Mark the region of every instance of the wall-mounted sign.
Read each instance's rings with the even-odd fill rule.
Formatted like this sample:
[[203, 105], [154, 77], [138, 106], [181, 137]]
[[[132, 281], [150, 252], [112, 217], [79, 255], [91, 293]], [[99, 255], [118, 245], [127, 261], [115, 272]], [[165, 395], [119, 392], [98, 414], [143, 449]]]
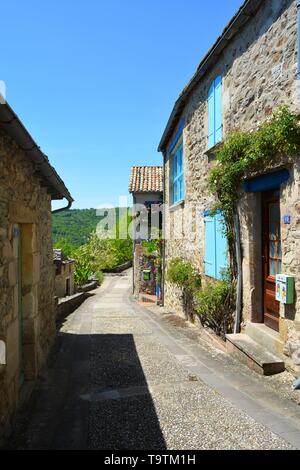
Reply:
[[284, 215], [284, 224], [289, 225], [287, 224], [291, 224], [291, 216], [289, 215]]
[[284, 304], [293, 304], [294, 302], [294, 277], [282, 274], [278, 274], [277, 276], [276, 274], [276, 300]]

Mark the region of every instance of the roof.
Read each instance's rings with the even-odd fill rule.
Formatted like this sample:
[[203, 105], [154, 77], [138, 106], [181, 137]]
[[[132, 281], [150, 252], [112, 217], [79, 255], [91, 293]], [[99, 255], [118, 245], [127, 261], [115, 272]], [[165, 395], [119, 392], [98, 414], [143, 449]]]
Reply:
[[142, 192], [144, 193], [149, 192], [153, 193], [158, 192], [163, 192], [163, 168], [160, 166], [135, 166], [131, 168], [129, 188], [129, 193], [138, 192]]
[[192, 92], [204, 75], [212, 66], [216, 64], [221, 53], [236, 34], [255, 14], [259, 8], [264, 2], [264, 0], [245, 0], [243, 4], [225, 28], [223, 32], [219, 37], [200, 63], [193, 77], [180, 94], [174, 106], [158, 148], [158, 151], [164, 151], [177, 125], [186, 104]]
[[6, 102], [0, 104], [0, 128], [13, 139], [26, 154], [35, 166], [35, 174], [41, 178], [44, 186], [46, 186], [53, 200], [66, 198], [70, 203], [74, 201], [64, 183], [50, 163], [47, 156], [43, 153], [12, 109]]
[[53, 259], [54, 263], [58, 265], [61, 264], [71, 264], [75, 263], [75, 260], [67, 257], [63, 252], [61, 249], [53, 249]]

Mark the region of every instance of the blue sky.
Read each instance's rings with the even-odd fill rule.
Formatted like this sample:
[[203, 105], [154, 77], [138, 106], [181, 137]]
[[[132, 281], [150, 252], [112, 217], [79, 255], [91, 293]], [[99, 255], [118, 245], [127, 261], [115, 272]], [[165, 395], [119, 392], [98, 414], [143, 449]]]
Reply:
[[1, 4], [1, 67], [0, 80], [5, 81], [8, 101], [57, 170], [75, 199], [74, 208], [97, 207], [101, 204], [117, 204], [119, 195], [126, 195], [131, 165], [161, 165], [161, 156], [157, 152], [157, 146], [176, 98], [192, 75], [201, 59], [241, 4], [242, 0], [112, 0], [44, 0], [11, 0]]

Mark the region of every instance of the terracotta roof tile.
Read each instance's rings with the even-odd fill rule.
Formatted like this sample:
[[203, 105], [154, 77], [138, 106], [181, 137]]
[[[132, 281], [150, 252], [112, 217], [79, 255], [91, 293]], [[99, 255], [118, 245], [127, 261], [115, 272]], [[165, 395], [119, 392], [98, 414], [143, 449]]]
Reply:
[[129, 188], [129, 193], [138, 192], [163, 192], [163, 170], [161, 166], [135, 166], [131, 168]]

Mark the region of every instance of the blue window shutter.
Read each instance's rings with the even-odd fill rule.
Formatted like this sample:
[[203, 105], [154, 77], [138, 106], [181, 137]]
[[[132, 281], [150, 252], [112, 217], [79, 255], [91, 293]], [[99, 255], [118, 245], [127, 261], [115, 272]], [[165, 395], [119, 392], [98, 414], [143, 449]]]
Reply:
[[216, 144], [222, 141], [222, 77], [220, 76], [221, 77], [217, 77], [214, 83], [215, 89], [215, 144]]
[[216, 242], [216, 278], [219, 279], [222, 277], [223, 272], [227, 269], [228, 265], [228, 246], [226, 234], [224, 232], [224, 221], [223, 217], [221, 213], [217, 213], [215, 217], [215, 224], [216, 236], [215, 234]]
[[208, 97], [208, 148], [214, 147], [215, 143], [215, 87], [214, 82], [213, 82], [209, 90]]
[[214, 277], [216, 276], [216, 256], [215, 223], [215, 219], [209, 215], [204, 216], [205, 228], [205, 257], [204, 261], [205, 267], [205, 273], [207, 276]]

